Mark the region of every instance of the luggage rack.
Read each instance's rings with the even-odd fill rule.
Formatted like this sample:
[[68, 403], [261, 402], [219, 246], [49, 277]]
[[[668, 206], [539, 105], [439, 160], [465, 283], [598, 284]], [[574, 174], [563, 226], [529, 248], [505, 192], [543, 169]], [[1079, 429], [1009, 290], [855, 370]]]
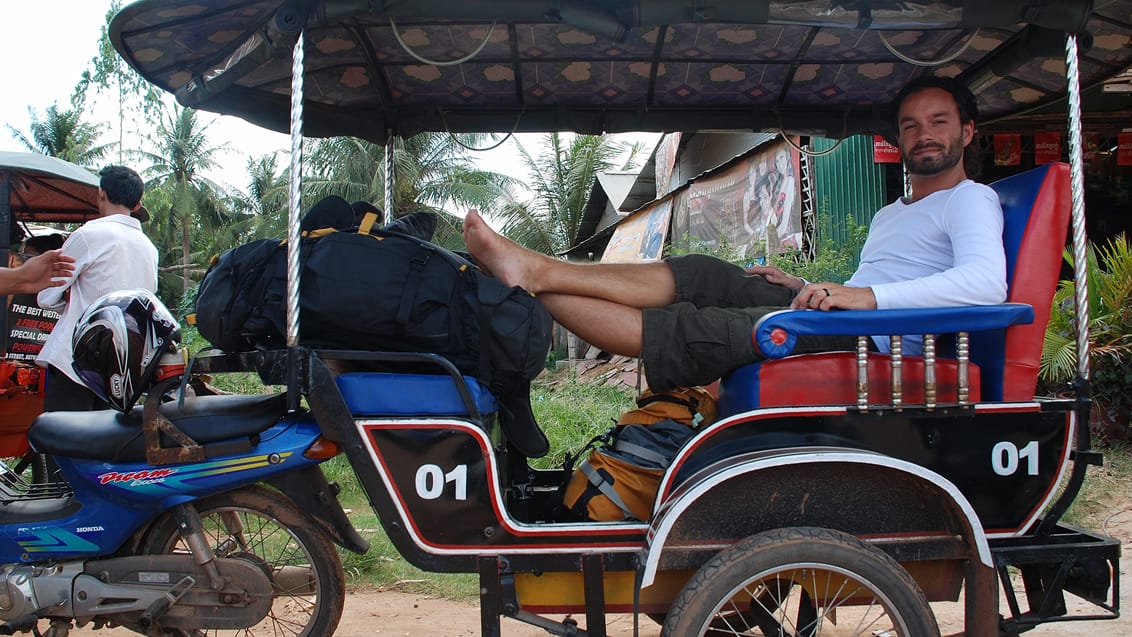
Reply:
[[[1062, 522], [1056, 525], [1050, 534], [1037, 537], [1030, 535], [991, 541], [992, 553], [1011, 616], [1007, 623], [1013, 625], [1017, 634], [1046, 622], [1114, 619], [1120, 616], [1120, 564], [1121, 542], [1116, 539]], [[1065, 591], [1103, 611], [1093, 613], [1073, 614], [1066, 604]], [[1023, 612], [1008, 567], [1016, 567], [1020, 571], [1029, 610]]]
[[0, 504], [6, 505], [14, 502], [32, 500], [45, 500], [71, 497], [72, 491], [68, 483], [63, 481], [41, 482], [29, 482], [19, 473], [14, 470], [5, 462], [0, 462]]
[[330, 361], [387, 365], [397, 370], [412, 369], [418, 372], [423, 368], [436, 375], [451, 377], [468, 417], [482, 426], [484, 422], [484, 416], [466, 380], [452, 362], [441, 356], [429, 353], [297, 348], [294, 366], [288, 349], [259, 350], [235, 353], [208, 351], [192, 358], [186, 373], [211, 373], [256, 372], [265, 385], [284, 385], [291, 389], [302, 389], [288, 392], [291, 401], [297, 403], [300, 395], [308, 391], [309, 379], [310, 358], [319, 358], [324, 364]]

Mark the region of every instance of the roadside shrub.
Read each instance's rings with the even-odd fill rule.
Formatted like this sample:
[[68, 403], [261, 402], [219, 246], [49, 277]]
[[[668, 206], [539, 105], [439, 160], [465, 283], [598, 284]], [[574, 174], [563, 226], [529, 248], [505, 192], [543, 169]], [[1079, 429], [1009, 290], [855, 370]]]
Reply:
[[[1094, 438], [1101, 443], [1132, 439], [1130, 420], [1132, 413], [1132, 247], [1124, 235], [1119, 235], [1102, 246], [1089, 245], [1087, 251], [1089, 322], [1089, 341], [1091, 353], [1091, 394], [1094, 402], [1092, 424]], [[1040, 373], [1041, 379], [1047, 384], [1065, 386], [1076, 377], [1077, 345], [1074, 324], [1076, 313], [1073, 281], [1061, 281], [1053, 299], [1052, 310], [1043, 345]], [[1075, 266], [1072, 252], [1067, 249], [1063, 257], [1070, 266]]]

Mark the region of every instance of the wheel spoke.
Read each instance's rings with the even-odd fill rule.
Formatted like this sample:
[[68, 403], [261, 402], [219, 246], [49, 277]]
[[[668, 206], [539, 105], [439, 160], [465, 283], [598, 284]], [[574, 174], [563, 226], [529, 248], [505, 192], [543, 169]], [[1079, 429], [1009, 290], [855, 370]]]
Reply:
[[[271, 603], [266, 615], [255, 625], [239, 629], [192, 631], [197, 635], [232, 637], [331, 637], [341, 613], [344, 594], [344, 580], [337, 552], [325, 534], [298, 509], [263, 489], [250, 488], [245, 490], [220, 495], [197, 505], [205, 534], [217, 557], [245, 561], [260, 570], [271, 583]], [[176, 526], [167, 522], [154, 530], [146, 541], [146, 552], [184, 554], [189, 551]], [[238, 609], [225, 611], [238, 616]]]

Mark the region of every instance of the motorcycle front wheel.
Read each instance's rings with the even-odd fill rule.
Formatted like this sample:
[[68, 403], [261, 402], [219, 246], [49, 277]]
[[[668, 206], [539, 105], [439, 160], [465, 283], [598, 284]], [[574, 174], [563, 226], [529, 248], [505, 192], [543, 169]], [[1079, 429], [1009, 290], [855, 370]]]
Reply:
[[[216, 557], [248, 560], [263, 569], [272, 581], [273, 603], [268, 615], [256, 625], [237, 630], [207, 630], [204, 634], [256, 637], [330, 637], [334, 633], [343, 611], [345, 592], [345, 580], [340, 558], [329, 538], [294, 504], [277, 493], [263, 487], [252, 486], [206, 498], [194, 503], [202, 522], [204, 533]], [[165, 514], [154, 523], [142, 543], [142, 552], [146, 554], [183, 554], [191, 552], [181, 535], [172, 515]]]

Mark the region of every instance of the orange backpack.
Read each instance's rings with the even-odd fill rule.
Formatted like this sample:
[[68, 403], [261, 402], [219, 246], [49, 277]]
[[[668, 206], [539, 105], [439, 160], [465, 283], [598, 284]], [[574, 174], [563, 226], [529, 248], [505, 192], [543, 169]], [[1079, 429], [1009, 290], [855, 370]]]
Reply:
[[656, 393], [646, 392], [637, 398], [638, 408], [623, 413], [613, 428], [593, 440], [566, 462], [571, 467], [580, 456], [588, 451], [587, 457], [573, 472], [563, 490], [563, 504], [574, 516], [593, 521], [649, 520], [661, 478], [679, 449], [693, 434], [695, 429], [714, 420], [716, 413], [715, 398], [700, 386]]

